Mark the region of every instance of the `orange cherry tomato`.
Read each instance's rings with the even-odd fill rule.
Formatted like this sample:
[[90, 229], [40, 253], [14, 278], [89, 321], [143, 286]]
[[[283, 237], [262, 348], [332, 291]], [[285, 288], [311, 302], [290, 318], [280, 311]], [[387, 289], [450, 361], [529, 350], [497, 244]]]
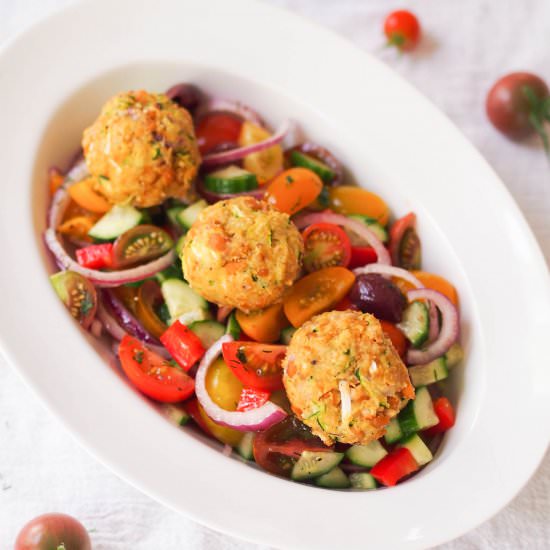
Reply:
[[278, 304], [274, 304], [262, 310], [245, 313], [241, 310], [237, 310], [236, 315], [236, 319], [239, 325], [246, 335], [256, 341], [266, 343], [272, 343], [279, 340], [281, 330], [287, 326], [288, 322], [283, 310], [283, 303]]
[[111, 209], [112, 205], [100, 195], [92, 189], [92, 178], [87, 178], [72, 185], [68, 190], [70, 196], [78, 205], [85, 209], [95, 213], [105, 213]]
[[322, 269], [305, 276], [294, 285], [284, 299], [284, 311], [288, 319], [294, 327], [298, 328], [306, 321], [315, 315], [331, 309], [342, 300], [351, 288], [355, 280], [355, 275], [345, 267], [335, 266]]
[[322, 190], [323, 184], [319, 176], [309, 169], [300, 167], [297, 167], [286, 170], [274, 178], [267, 188], [265, 199], [280, 211], [292, 215], [309, 205], [318, 197]]
[[95, 223], [95, 219], [88, 216], [77, 216], [67, 220], [60, 225], [57, 229], [58, 232], [64, 235], [70, 236], [83, 241], [91, 242], [92, 240], [88, 235], [88, 233]]
[[168, 329], [167, 325], [161, 320], [157, 313], [157, 309], [163, 302], [159, 284], [155, 281], [151, 279], [144, 282], [139, 288], [137, 294], [137, 299], [135, 302], [135, 311], [136, 315], [144, 327], [149, 333], [158, 338]]
[[[459, 303], [458, 294], [454, 286], [446, 279], [439, 275], [422, 271], [411, 271], [420, 281], [423, 284], [428, 288], [438, 291], [444, 295], [457, 307]], [[414, 288], [411, 284], [404, 280], [400, 279], [395, 279], [394, 282], [404, 293]]]
[[364, 215], [377, 220], [380, 224], [385, 226], [388, 222], [389, 218], [389, 206], [377, 195], [360, 187], [350, 186], [340, 186], [331, 188], [329, 190], [330, 205], [332, 209], [339, 213], [347, 215], [357, 214]]
[[407, 342], [406, 338], [402, 332], [393, 324], [387, 321], [380, 320], [381, 325], [384, 332], [388, 337], [401, 358], [403, 359], [405, 356], [407, 348]]

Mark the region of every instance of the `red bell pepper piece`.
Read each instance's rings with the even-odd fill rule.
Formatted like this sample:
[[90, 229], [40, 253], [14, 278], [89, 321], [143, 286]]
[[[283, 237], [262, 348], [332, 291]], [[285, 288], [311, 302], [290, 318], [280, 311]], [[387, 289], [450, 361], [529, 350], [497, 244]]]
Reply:
[[419, 467], [411, 452], [405, 446], [394, 450], [383, 458], [371, 469], [370, 474], [379, 482], [387, 486], [393, 486], [402, 478], [416, 471]]
[[437, 398], [433, 404], [434, 410], [439, 420], [438, 424], [424, 431], [427, 435], [433, 435], [444, 432], [454, 426], [455, 422], [455, 412], [448, 398], [444, 397]]
[[356, 310], [358, 309], [356, 305], [350, 300], [348, 296], [345, 296], [335, 307], [334, 305], [334, 310], [341, 311], [352, 310]]
[[92, 245], [82, 248], [76, 250], [76, 257], [79, 264], [85, 268], [94, 269], [99, 269], [112, 266], [112, 257], [113, 243], [104, 243], [100, 244]]
[[351, 246], [351, 256], [349, 264], [347, 269], [353, 269], [357, 267], [361, 267], [368, 264], [377, 262], [377, 255], [373, 248], [368, 246]]
[[258, 408], [265, 404], [269, 398], [270, 394], [268, 391], [261, 390], [252, 388], [245, 387], [242, 389], [237, 409], [237, 411], [242, 412]]
[[179, 321], [175, 321], [161, 336], [160, 339], [162, 343], [177, 363], [187, 372], [195, 363], [201, 359], [205, 352], [204, 346], [198, 336]]

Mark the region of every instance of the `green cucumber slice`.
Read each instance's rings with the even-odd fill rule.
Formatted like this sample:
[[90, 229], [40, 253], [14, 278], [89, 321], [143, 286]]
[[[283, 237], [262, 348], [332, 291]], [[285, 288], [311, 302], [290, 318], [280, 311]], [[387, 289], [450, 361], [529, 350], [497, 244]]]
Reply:
[[337, 489], [345, 489], [350, 487], [350, 481], [347, 475], [343, 472], [341, 468], [335, 467], [327, 473], [322, 475], [315, 480], [315, 484], [321, 487]]
[[423, 386], [416, 389], [416, 395], [414, 400], [409, 401], [405, 408], [398, 414], [399, 424], [404, 437], [433, 426], [440, 422], [434, 410], [431, 397], [427, 388]]
[[407, 338], [415, 348], [419, 348], [425, 343], [428, 338], [430, 324], [428, 307], [422, 302], [418, 301], [414, 301], [406, 307], [403, 313], [401, 322], [396, 326], [403, 332]]
[[376, 219], [364, 215], [356, 214], [347, 216], [350, 218], [361, 222], [368, 227], [371, 231], [373, 231], [381, 242], [387, 243], [389, 239], [388, 233], [385, 227], [380, 224]]
[[459, 364], [462, 360], [464, 356], [464, 351], [459, 343], [454, 343], [451, 347], [446, 353], [445, 356], [448, 370], [452, 368]]
[[345, 454], [330, 451], [324, 452], [319, 452], [303, 451], [297, 462], [295, 463], [291, 473], [291, 478], [296, 481], [301, 481], [321, 476], [336, 467], [340, 462]]
[[386, 427], [385, 440], [387, 444], [392, 444], [398, 441], [403, 437], [403, 433], [398, 420], [396, 416], [390, 420], [390, 422]]
[[255, 434], [254, 432], [246, 432], [241, 439], [237, 447], [237, 451], [241, 457], [247, 460], [253, 460], [253, 442]]
[[350, 474], [349, 479], [352, 487], [357, 489], [370, 490], [377, 488], [377, 484], [375, 478], [371, 474], [364, 472], [359, 472]]
[[365, 467], [370, 468], [372, 467], [384, 457], [387, 453], [386, 449], [381, 444], [377, 439], [366, 445], [354, 445], [346, 450], [346, 457], [354, 464]]
[[282, 330], [281, 333], [280, 339], [283, 344], [288, 345], [290, 344], [291, 339], [293, 335], [296, 331], [297, 329], [291, 326], [289, 326]]
[[187, 327], [198, 336], [202, 343], [205, 349], [209, 348], [225, 334], [225, 326], [213, 320], [203, 320], [199, 321], [195, 321]]
[[180, 206], [173, 206], [175, 207], [168, 208], [166, 211], [167, 216], [172, 225], [176, 226], [176, 227], [180, 228], [182, 227], [179, 220], [179, 217], [185, 208], [186, 207]]
[[241, 335], [241, 328], [236, 318], [235, 310], [229, 316], [226, 327], [226, 333], [232, 336], [234, 340], [238, 340]]
[[431, 452], [420, 437], [416, 434], [413, 434], [403, 441], [398, 446], [407, 448], [411, 453], [419, 466], [423, 466], [432, 460], [433, 456]]
[[103, 215], [89, 231], [88, 234], [92, 238], [100, 240], [111, 240], [116, 238], [127, 231], [142, 223], [143, 219], [143, 213], [132, 206], [126, 205], [127, 206], [114, 205], [107, 213]]
[[190, 229], [193, 224], [202, 210], [204, 210], [208, 205], [205, 200], [200, 200], [195, 203], [180, 211], [177, 217], [177, 222], [185, 229]]
[[162, 411], [167, 418], [172, 422], [177, 425], [181, 426], [185, 425], [188, 421], [190, 417], [188, 413], [180, 406], [169, 404], [163, 404], [162, 407]]
[[293, 150], [290, 155], [290, 160], [292, 165], [306, 168], [317, 174], [325, 184], [331, 183], [335, 177], [334, 171], [327, 165], [311, 156], [296, 150]]
[[210, 316], [207, 301], [198, 294], [185, 282], [179, 279], [165, 279], [161, 285], [161, 292], [166, 303], [170, 317], [170, 324], [179, 319], [183, 324], [188, 325], [195, 321], [208, 320]]
[[426, 364], [411, 366], [408, 370], [412, 384], [416, 387], [429, 385], [444, 379], [448, 377], [449, 371], [447, 367], [447, 362], [445, 356], [442, 356]]
[[204, 185], [209, 191], [222, 194], [229, 193], [238, 193], [253, 190], [258, 188], [258, 183], [256, 175], [237, 166], [232, 165], [220, 170], [207, 174], [204, 178]]
[[178, 257], [181, 257], [181, 255], [185, 242], [185, 235], [182, 235], [177, 241], [175, 246], [175, 250]]

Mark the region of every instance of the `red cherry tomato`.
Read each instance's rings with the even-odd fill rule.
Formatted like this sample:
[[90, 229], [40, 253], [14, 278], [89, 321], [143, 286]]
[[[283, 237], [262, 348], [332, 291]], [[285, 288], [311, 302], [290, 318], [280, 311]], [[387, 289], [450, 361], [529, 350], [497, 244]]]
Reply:
[[399, 10], [389, 14], [385, 20], [384, 25], [384, 32], [388, 40], [389, 45], [395, 46], [402, 51], [409, 51], [415, 48], [421, 37], [421, 30], [419, 22], [416, 16], [407, 10]]
[[311, 225], [303, 232], [304, 248], [303, 264], [305, 269], [310, 273], [327, 267], [336, 266], [348, 267], [351, 255], [351, 248], [350, 239], [343, 229], [336, 225], [328, 223], [317, 223]]
[[239, 138], [243, 122], [241, 118], [234, 114], [220, 111], [214, 111], [201, 117], [196, 126], [195, 132], [200, 153], [203, 155], [225, 146], [234, 147], [238, 147]]
[[180, 368], [175, 366], [155, 353], [149, 350], [136, 338], [126, 335], [119, 344], [119, 357], [123, 371], [135, 387], [145, 395], [160, 402], [176, 402], [186, 400], [194, 391], [194, 380], [190, 377]]
[[497, 129], [511, 139], [522, 139], [537, 131], [545, 140], [544, 120], [550, 120], [550, 92], [545, 82], [536, 75], [523, 72], [518, 72], [506, 75], [497, 81], [488, 93], [486, 103], [486, 110], [488, 118]]
[[286, 346], [278, 345], [267, 345], [254, 342], [236, 341], [223, 344], [222, 350], [224, 360], [244, 386], [267, 391], [273, 391], [282, 388], [282, 368], [281, 364], [286, 352]]
[[332, 449], [324, 445], [322, 441], [311, 433], [309, 429], [294, 416], [290, 415], [279, 423], [272, 426], [266, 430], [255, 435], [253, 445], [254, 458], [258, 465], [270, 472], [282, 476], [289, 477], [293, 466], [299, 458], [303, 451], [324, 452]]
[[16, 540], [14, 550], [46, 550], [62, 548], [69, 550], [91, 550], [91, 543], [89, 535], [83, 525], [76, 519], [66, 514], [50, 513], [35, 518], [26, 524], [20, 532]]

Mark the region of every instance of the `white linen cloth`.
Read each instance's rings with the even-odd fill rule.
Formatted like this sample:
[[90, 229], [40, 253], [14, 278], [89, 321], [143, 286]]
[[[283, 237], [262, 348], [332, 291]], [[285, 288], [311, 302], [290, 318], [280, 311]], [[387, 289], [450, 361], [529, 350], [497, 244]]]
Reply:
[[[518, 203], [536, 235], [548, 261], [550, 256], [550, 167], [537, 140], [521, 146], [507, 141], [492, 129], [484, 115], [484, 99], [488, 88], [499, 75], [515, 70], [530, 70], [540, 74], [550, 83], [550, 56], [548, 46], [550, 31], [550, 2], [546, 0], [424, 0], [396, 2], [385, 0], [270, 0], [335, 29], [364, 49], [375, 53], [415, 85], [448, 115], [480, 150], [500, 175]], [[0, 357], [0, 550], [12, 548], [16, 534], [25, 522], [38, 514], [50, 511], [62, 511], [77, 516], [90, 530], [95, 550], [191, 549], [196, 550], [263, 550], [267, 549], [213, 532], [162, 506], [120, 480], [86, 453], [51, 414], [47, 412]], [[550, 548], [550, 454], [528, 485], [513, 502], [490, 521], [459, 539], [441, 546], [439, 550], [546, 550]], [[401, 56], [383, 47], [382, 22], [388, 11], [406, 6], [417, 13], [424, 28], [424, 39], [416, 52]], [[39, 17], [72, 0], [0, 0], [0, 43]], [[340, 95], [334, 101], [345, 101], [346, 90], [343, 82]], [[520, 439], [510, 444], [521, 444], [521, 434], [510, 434]]]

